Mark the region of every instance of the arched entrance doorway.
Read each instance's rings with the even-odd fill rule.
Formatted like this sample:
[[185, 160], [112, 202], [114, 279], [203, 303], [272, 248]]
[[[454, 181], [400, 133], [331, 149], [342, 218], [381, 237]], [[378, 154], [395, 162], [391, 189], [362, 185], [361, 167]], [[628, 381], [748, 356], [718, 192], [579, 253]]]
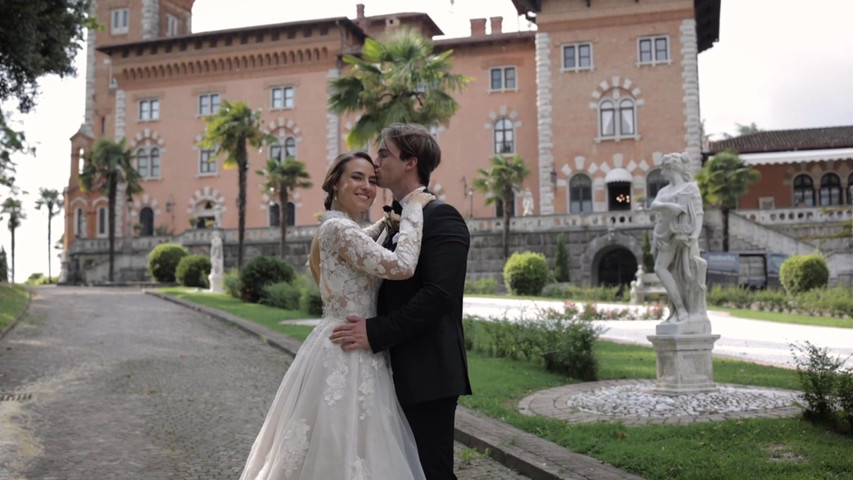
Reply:
[[633, 253], [626, 248], [620, 246], [616, 246], [602, 253], [597, 268], [599, 286], [612, 286], [627, 285], [634, 279], [637, 269], [637, 262]]

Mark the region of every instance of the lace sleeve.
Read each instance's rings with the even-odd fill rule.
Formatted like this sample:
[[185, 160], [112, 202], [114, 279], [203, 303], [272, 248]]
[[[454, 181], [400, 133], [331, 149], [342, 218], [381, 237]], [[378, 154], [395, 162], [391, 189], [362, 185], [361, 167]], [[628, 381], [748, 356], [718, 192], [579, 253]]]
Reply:
[[385, 226], [384, 217], [375, 222], [363, 228], [364, 233], [369, 237], [374, 240], [376, 240], [382, 232]]
[[386, 249], [368, 237], [364, 231], [350, 223], [336, 222], [332, 238], [339, 255], [349, 263], [363, 271], [385, 279], [400, 280], [410, 278], [414, 273], [421, 246], [423, 219], [423, 213], [421, 204], [411, 204], [404, 208], [400, 224], [400, 235], [395, 252]]

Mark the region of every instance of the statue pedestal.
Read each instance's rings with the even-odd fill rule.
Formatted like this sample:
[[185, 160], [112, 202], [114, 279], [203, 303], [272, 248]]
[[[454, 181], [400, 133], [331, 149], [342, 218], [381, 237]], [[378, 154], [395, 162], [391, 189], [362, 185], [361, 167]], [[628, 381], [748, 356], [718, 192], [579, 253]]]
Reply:
[[[653, 392], [666, 395], [677, 395], [717, 391], [713, 379], [712, 351], [714, 343], [720, 338], [719, 334], [713, 335], [709, 333], [664, 333], [670, 330], [678, 330], [678, 326], [682, 325], [685, 330], [705, 329], [697, 325], [688, 325], [689, 321], [671, 324], [659, 324], [657, 330], [658, 335], [651, 335], [647, 337], [656, 350], [657, 362], [657, 383]], [[706, 327], [710, 333], [710, 321]], [[693, 322], [698, 324], [703, 322]]]
[[210, 287], [209, 291], [212, 293], [224, 293], [224, 275], [220, 274], [215, 274], [211, 273], [208, 277]]

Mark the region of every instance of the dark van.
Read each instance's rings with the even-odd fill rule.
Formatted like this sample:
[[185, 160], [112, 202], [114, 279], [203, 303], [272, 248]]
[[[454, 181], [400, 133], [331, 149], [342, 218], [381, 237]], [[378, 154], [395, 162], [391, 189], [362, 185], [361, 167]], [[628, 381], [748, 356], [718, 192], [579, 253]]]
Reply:
[[708, 263], [707, 280], [707, 285], [734, 285], [751, 289], [780, 288], [779, 273], [781, 265], [788, 255], [778, 253], [756, 252], [706, 252], [703, 256]]

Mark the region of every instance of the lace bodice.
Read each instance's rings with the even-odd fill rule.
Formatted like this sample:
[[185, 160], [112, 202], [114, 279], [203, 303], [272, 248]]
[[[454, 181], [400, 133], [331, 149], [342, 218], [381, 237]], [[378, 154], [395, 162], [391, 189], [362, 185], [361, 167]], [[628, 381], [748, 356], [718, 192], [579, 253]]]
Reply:
[[369, 317], [376, 315], [378, 289], [382, 279], [406, 279], [413, 275], [420, 251], [423, 221], [423, 212], [420, 204], [412, 203], [405, 206], [402, 213], [397, 248], [392, 252], [379, 244], [354, 221], [345, 214], [338, 211], [327, 211], [319, 230], [320, 266], [320, 287], [324, 308], [324, 318], [344, 319], [348, 314]]

